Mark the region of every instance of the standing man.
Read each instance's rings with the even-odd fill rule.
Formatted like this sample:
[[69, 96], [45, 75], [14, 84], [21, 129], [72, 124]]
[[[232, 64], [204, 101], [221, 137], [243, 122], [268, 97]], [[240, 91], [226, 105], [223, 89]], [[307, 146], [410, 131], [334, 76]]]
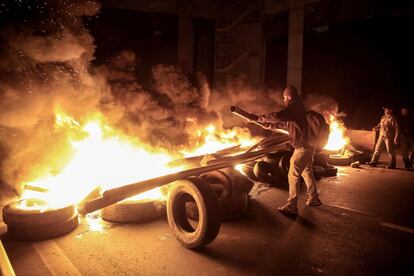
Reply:
[[414, 141], [414, 122], [413, 117], [408, 108], [404, 107], [401, 109], [400, 126], [401, 133], [400, 138], [400, 142], [401, 152], [406, 170], [411, 170], [412, 168], [413, 157]]
[[367, 164], [375, 167], [378, 163], [383, 145], [385, 144], [387, 152], [389, 156], [389, 162], [386, 168], [392, 169], [396, 169], [396, 164], [395, 147], [399, 142], [400, 131], [398, 122], [396, 118], [393, 114], [393, 108], [389, 105], [383, 106], [384, 114], [381, 119], [379, 124], [372, 129], [376, 131], [380, 131], [379, 135], [371, 161], [367, 163]]
[[290, 166], [288, 174], [289, 190], [289, 197], [286, 204], [278, 209], [282, 214], [289, 215], [297, 215], [298, 211], [297, 206], [299, 186], [302, 176], [307, 187], [308, 198], [306, 205], [310, 207], [322, 205], [318, 195], [314, 176], [312, 166], [314, 155], [314, 148], [308, 144], [307, 132], [308, 124], [306, 118], [304, 105], [300, 97], [296, 88], [292, 86], [288, 86], [283, 92], [284, 102], [286, 107], [281, 111], [259, 116], [258, 122], [274, 124], [283, 122], [289, 134], [291, 146], [295, 149], [290, 160]]

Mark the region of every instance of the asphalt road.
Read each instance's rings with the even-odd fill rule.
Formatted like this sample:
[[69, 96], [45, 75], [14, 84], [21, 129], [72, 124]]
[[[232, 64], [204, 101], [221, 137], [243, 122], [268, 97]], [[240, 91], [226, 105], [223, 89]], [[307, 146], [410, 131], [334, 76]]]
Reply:
[[95, 215], [82, 220], [79, 228], [67, 235], [56, 239], [40, 242], [16, 242], [3, 235], [2, 240], [17, 275], [292, 275], [414, 275], [413, 259], [414, 253], [414, 172], [365, 167], [358, 169], [341, 167], [338, 176], [319, 180], [318, 185], [323, 205], [316, 208], [305, 207], [306, 194], [301, 194], [299, 205], [299, 215], [295, 220], [277, 213], [277, 207], [285, 202], [288, 192], [261, 186], [253, 193], [247, 213], [243, 218], [232, 222], [223, 223], [218, 237], [210, 244], [201, 250], [194, 251], [183, 248], [170, 232], [166, 219], [140, 224], [125, 224], [107, 223]]

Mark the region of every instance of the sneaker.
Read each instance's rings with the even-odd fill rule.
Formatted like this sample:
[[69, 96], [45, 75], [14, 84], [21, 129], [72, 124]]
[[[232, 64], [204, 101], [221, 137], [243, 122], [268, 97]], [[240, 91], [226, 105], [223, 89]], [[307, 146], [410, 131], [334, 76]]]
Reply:
[[389, 169], [396, 169], [396, 166], [394, 165], [387, 165], [386, 168]]
[[370, 161], [365, 164], [373, 167], [376, 167], [377, 166], [377, 162], [373, 161]]
[[312, 198], [311, 200], [311, 198], [307, 200], [306, 205], [309, 207], [316, 207], [321, 205], [322, 203], [318, 197], [314, 198]]
[[285, 215], [291, 216], [295, 216], [298, 215], [298, 210], [296, 206], [292, 206], [292, 205], [287, 204], [283, 206], [278, 208], [279, 212]]

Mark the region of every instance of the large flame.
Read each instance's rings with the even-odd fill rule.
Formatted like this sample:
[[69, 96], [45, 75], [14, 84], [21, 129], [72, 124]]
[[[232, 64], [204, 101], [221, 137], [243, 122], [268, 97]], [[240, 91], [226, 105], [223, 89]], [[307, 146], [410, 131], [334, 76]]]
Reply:
[[223, 129], [217, 130], [214, 125], [209, 125], [203, 129], [197, 130], [196, 135], [199, 137], [203, 137], [202, 142], [193, 149], [189, 151], [183, 151], [183, 154], [187, 157], [212, 153], [222, 150], [226, 148], [240, 145], [241, 148], [247, 147], [253, 145], [257, 140], [250, 136], [250, 133], [240, 128], [235, 128], [227, 130]]
[[349, 140], [345, 135], [345, 131], [346, 129], [342, 122], [338, 121], [335, 116], [331, 115], [330, 116], [329, 121], [330, 131], [329, 138], [327, 143], [324, 148], [324, 149], [334, 151], [339, 151], [345, 147], [349, 142]]
[[[124, 185], [175, 172], [184, 169], [180, 167], [171, 168], [165, 164], [181, 156], [173, 155], [164, 150], [155, 150], [136, 138], [127, 136], [105, 124], [105, 120], [101, 114], [95, 114], [90, 116], [83, 125], [58, 109], [55, 119], [55, 127], [64, 129], [68, 134], [73, 151], [73, 155], [59, 173], [40, 176], [24, 184], [33, 188], [24, 192], [23, 199], [36, 198], [48, 204], [36, 206], [40, 209], [57, 208], [71, 204], [77, 204], [92, 192], [98, 190], [102, 191]], [[222, 131], [217, 134], [214, 126], [210, 125], [206, 128], [197, 131], [197, 135], [204, 137], [204, 142], [189, 150], [183, 152], [184, 156], [196, 155], [210, 153], [241, 143], [245, 145], [256, 142], [246, 131], [234, 130]], [[136, 200], [148, 198], [161, 200], [165, 199], [159, 187], [134, 197]], [[23, 208], [33, 208], [33, 206], [21, 206]], [[33, 191], [34, 187], [43, 192]], [[65, 155], [61, 159], [68, 159]], [[24, 205], [26, 201], [21, 201]]]

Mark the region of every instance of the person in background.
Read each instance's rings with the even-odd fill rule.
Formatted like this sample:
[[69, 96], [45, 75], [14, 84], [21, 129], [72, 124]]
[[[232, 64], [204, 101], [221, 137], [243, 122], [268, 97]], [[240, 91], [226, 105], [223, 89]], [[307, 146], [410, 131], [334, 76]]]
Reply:
[[379, 135], [372, 158], [367, 164], [375, 167], [378, 163], [383, 145], [385, 144], [387, 152], [389, 156], [389, 162], [386, 168], [392, 169], [396, 169], [396, 164], [395, 147], [399, 142], [400, 131], [399, 126], [397, 119], [393, 114], [393, 109], [391, 105], [387, 105], [383, 107], [384, 113], [378, 125], [373, 128], [373, 130], [378, 131], [379, 129]]
[[403, 107], [401, 110], [399, 121], [401, 133], [400, 138], [400, 144], [401, 152], [406, 171], [407, 170], [411, 170], [412, 168], [413, 157], [414, 141], [414, 121], [413, 116], [410, 111], [407, 107]]
[[258, 122], [273, 124], [284, 123], [285, 127], [289, 134], [290, 143], [294, 150], [293, 154], [290, 160], [290, 166], [288, 174], [289, 190], [289, 196], [287, 202], [284, 206], [278, 208], [281, 213], [287, 215], [298, 215], [297, 203], [298, 199], [299, 186], [302, 176], [307, 187], [308, 198], [306, 205], [310, 207], [315, 207], [322, 204], [319, 198], [312, 167], [315, 148], [308, 144], [307, 130], [307, 124], [305, 108], [296, 88], [292, 86], [288, 86], [283, 93], [285, 108], [278, 112], [274, 112], [266, 115], [262, 115], [258, 117]]

